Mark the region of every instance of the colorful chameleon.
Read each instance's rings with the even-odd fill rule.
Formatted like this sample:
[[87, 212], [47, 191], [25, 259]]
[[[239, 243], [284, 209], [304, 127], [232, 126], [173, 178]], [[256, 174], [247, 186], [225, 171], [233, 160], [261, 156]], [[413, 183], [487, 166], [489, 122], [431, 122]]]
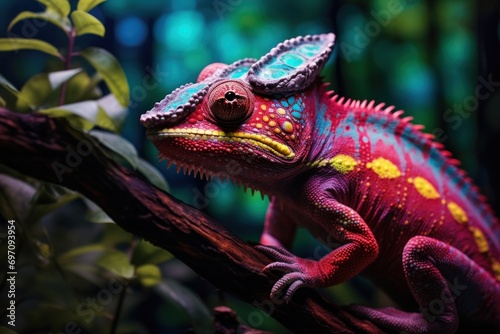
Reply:
[[[352, 312], [385, 328], [412, 333], [454, 333], [460, 325], [479, 324], [500, 328], [500, 224], [476, 188], [441, 144], [433, 141], [433, 136], [421, 132], [422, 126], [410, 124], [411, 117], [400, 118], [403, 112], [374, 102], [351, 100], [327, 91], [318, 77], [334, 46], [333, 33], [293, 38], [279, 44], [259, 60], [245, 58], [230, 65], [211, 64], [201, 72], [196, 83], [181, 86], [140, 117], [149, 137], [169, 162], [208, 176], [231, 173], [228, 167], [235, 162], [242, 168], [231, 176], [237, 182], [268, 194], [271, 200], [259, 249], [275, 260], [265, 270], [279, 270], [284, 274], [272, 287], [271, 297], [282, 291], [288, 301], [299, 287], [326, 287], [343, 282], [359, 274], [366, 276], [393, 298], [402, 308], [374, 309], [359, 305], [348, 306]], [[331, 252], [317, 261], [297, 257], [289, 251], [297, 226], [305, 226], [317, 237], [331, 245], [336, 243]]]

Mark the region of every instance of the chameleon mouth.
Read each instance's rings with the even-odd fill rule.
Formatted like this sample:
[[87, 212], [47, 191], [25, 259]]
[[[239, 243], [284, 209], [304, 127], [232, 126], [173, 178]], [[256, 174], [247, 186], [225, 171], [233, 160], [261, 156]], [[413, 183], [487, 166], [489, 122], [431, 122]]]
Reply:
[[259, 147], [265, 150], [270, 151], [276, 155], [288, 159], [294, 158], [295, 154], [288, 146], [273, 140], [266, 136], [260, 134], [240, 132], [227, 132], [215, 130], [191, 129], [176, 129], [169, 128], [161, 130], [147, 131], [147, 135], [152, 138], [159, 139], [163, 137], [183, 137], [198, 140], [215, 140], [228, 142], [247, 143], [255, 147]]

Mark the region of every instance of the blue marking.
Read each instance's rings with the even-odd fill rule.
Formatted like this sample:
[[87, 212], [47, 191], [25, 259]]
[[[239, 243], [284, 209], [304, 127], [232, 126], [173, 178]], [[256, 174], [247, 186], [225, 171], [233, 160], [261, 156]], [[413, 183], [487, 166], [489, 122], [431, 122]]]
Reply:
[[308, 58], [315, 57], [320, 49], [320, 47], [319, 45], [309, 44], [305, 44], [300, 46], [299, 47], [297, 50], [299, 53]]
[[292, 106], [292, 110], [296, 111], [301, 112], [303, 111], [303, 107], [299, 106], [301, 105], [295, 104]]
[[362, 140], [364, 143], [368, 143], [368, 139], [365, 135], [364, 137], [363, 135]]
[[293, 95], [291, 96], [287, 99], [287, 100], [290, 105], [294, 104], [295, 103], [295, 99]]
[[295, 111], [291, 113], [292, 117], [296, 118], [297, 119], [301, 119], [302, 116], [299, 112]]
[[282, 99], [281, 104], [282, 106], [286, 108], [287, 107], [289, 107], [289, 103], [288, 105], [287, 101], [283, 100]]
[[176, 109], [177, 107], [182, 106], [189, 102], [189, 100], [193, 95], [201, 90], [207, 86], [207, 84], [205, 83], [196, 83], [198, 84], [193, 84], [186, 87], [177, 94], [172, 101], [170, 101], [165, 107], [163, 112], [167, 112], [172, 109]]
[[306, 62], [306, 59], [298, 54], [292, 51], [288, 51], [290, 52], [286, 52], [278, 58], [283, 62], [283, 63], [294, 68], [298, 68], [299, 67], [304, 63]]

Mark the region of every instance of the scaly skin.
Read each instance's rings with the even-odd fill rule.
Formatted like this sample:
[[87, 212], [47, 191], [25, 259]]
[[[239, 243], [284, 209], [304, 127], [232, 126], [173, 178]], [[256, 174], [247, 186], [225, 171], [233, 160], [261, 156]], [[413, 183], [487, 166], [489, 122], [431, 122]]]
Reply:
[[[180, 87], [140, 118], [149, 137], [169, 161], [200, 174], [225, 176], [270, 195], [271, 200], [259, 249], [275, 260], [264, 269], [283, 271], [283, 276], [272, 288], [271, 297], [283, 290], [288, 301], [301, 286], [326, 287], [343, 282], [358, 274], [367, 276], [401, 305], [401, 309], [389, 308], [377, 310], [358, 305], [349, 306], [350, 310], [386, 328], [411, 333], [454, 333], [462, 322], [500, 327], [500, 225], [478, 191], [440, 144], [432, 141], [432, 136], [421, 132], [422, 127], [410, 123], [411, 117], [400, 118], [401, 112], [374, 102], [346, 100], [327, 91], [318, 76], [333, 47], [333, 33], [289, 40], [279, 45], [259, 60], [246, 59], [231, 65], [213, 64], [203, 70], [196, 84]], [[299, 258], [289, 252], [297, 226], [305, 226], [320, 240], [334, 247], [331, 252], [317, 261]]]

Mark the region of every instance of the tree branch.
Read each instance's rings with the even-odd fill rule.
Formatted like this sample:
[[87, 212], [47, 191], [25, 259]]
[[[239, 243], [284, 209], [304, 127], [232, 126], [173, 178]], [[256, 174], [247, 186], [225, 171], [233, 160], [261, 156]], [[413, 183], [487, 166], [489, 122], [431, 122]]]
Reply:
[[[93, 138], [71, 127], [62, 119], [54, 119], [42, 114], [18, 114], [0, 108], [0, 163], [38, 179], [58, 184], [79, 192], [99, 205], [120, 227], [149, 241], [169, 251], [214, 285], [261, 309], [295, 332], [334, 333], [382, 333], [382, 331], [370, 322], [361, 320], [331, 304], [312, 289], [300, 289], [289, 304], [270, 301], [269, 294], [273, 283], [279, 278], [275, 275], [261, 273], [262, 268], [271, 261], [251, 246], [239, 239], [203, 213], [177, 200], [149, 183], [143, 177], [107, 158], [103, 150]], [[81, 154], [80, 159], [72, 158], [70, 152]], [[86, 149], [90, 144], [92, 148], [90, 153]]]

